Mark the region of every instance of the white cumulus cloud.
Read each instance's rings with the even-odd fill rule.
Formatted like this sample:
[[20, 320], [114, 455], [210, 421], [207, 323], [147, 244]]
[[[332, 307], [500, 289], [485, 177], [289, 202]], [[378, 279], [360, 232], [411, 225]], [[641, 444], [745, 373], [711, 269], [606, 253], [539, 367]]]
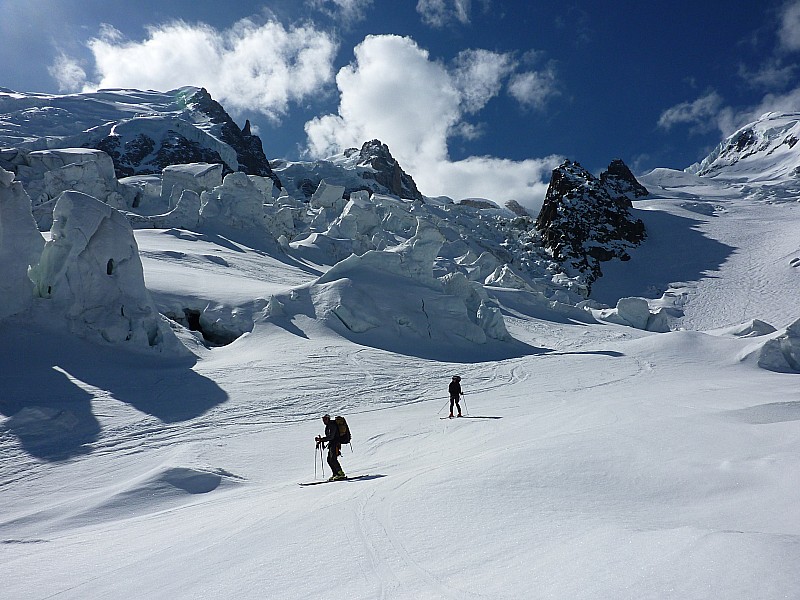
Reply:
[[[187, 85], [204, 87], [230, 110], [254, 110], [276, 120], [287, 113], [290, 104], [317, 92], [334, 77], [332, 63], [338, 46], [332, 35], [308, 25], [287, 28], [275, 21], [257, 23], [250, 19], [243, 19], [227, 30], [220, 31], [206, 24], [177, 21], [149, 28], [147, 38], [141, 41], [127, 41], [112, 27], [106, 26], [97, 37], [87, 42], [94, 58], [96, 77], [89, 81], [80, 82], [84, 92], [102, 88], [127, 88], [167, 90]], [[80, 76], [76, 69], [68, 70], [69, 59], [61, 59], [61, 68], [56, 64], [52, 68], [63, 75], [58, 79], [78, 88]]]
[[338, 114], [323, 115], [306, 123], [309, 150], [312, 155], [323, 157], [350, 147], [359, 147], [367, 140], [378, 139], [387, 144], [404, 169], [412, 175], [421, 191], [430, 196], [446, 195], [458, 199], [469, 197], [485, 197], [501, 203], [512, 199], [534, 209], [541, 205], [550, 171], [561, 160], [556, 157], [523, 161], [514, 161], [492, 157], [472, 157], [459, 161], [449, 160], [448, 141], [452, 136], [477, 134], [477, 129], [463, 121], [464, 116], [478, 110], [500, 91], [501, 81], [514, 67], [510, 56], [482, 51], [462, 52], [451, 69], [433, 59], [410, 38], [391, 35], [368, 36], [355, 49], [355, 62], [340, 70], [336, 77], [340, 95]]

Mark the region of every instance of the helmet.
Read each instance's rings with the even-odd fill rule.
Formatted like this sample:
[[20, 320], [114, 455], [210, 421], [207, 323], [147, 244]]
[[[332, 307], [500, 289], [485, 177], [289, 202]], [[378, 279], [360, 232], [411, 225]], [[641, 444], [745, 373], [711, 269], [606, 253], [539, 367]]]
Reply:
[[454, 375], [453, 378], [453, 380], [458, 381], [462, 380], [461, 379], [461, 377], [457, 375]]

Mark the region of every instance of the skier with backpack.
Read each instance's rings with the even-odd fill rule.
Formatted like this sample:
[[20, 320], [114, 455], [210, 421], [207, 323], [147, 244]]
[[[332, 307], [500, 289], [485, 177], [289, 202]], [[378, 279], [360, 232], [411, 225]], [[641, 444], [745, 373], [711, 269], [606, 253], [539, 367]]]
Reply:
[[463, 395], [460, 384], [461, 376], [454, 375], [449, 385], [450, 403], [450, 410], [449, 417], [453, 418], [453, 409], [454, 403], [457, 408], [457, 417], [462, 417], [459, 400], [461, 395]]
[[341, 445], [350, 442], [350, 437], [349, 428], [344, 418], [338, 416], [333, 420], [328, 413], [321, 418], [325, 426], [325, 435], [315, 437], [317, 447], [328, 445], [328, 452], [327, 461], [333, 473], [328, 481], [336, 481], [346, 479], [346, 476], [339, 462], [338, 458], [341, 454]]

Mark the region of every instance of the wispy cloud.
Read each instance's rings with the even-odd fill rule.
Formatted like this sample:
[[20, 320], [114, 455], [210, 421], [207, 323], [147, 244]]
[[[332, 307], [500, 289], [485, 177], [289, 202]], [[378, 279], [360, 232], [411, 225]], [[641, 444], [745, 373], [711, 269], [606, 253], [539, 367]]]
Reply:
[[417, 12], [421, 15], [423, 22], [434, 27], [442, 27], [452, 24], [458, 24], [465, 25], [470, 23], [471, 15], [471, 0], [418, 0], [416, 8]]
[[554, 20], [554, 26], [561, 32], [564, 42], [580, 47], [584, 46], [590, 43], [593, 39], [592, 28], [592, 19], [588, 11], [574, 4], [570, 5], [564, 5], [558, 15]]
[[688, 124], [700, 130], [709, 131], [715, 129], [715, 118], [723, 104], [723, 99], [717, 92], [712, 90], [706, 93], [695, 100], [680, 103], [663, 111], [658, 122], [659, 127], [668, 130], [679, 124]]
[[776, 91], [775, 90], [785, 89], [788, 85], [794, 81], [794, 76], [797, 69], [797, 65], [793, 63], [789, 64], [783, 64], [783, 62], [777, 59], [773, 59], [762, 64], [755, 70], [750, 70], [744, 65], [740, 65], [739, 72], [740, 78], [753, 88]]
[[559, 94], [557, 87], [557, 79], [554, 67], [549, 66], [543, 70], [518, 73], [514, 74], [509, 81], [508, 88], [509, 94], [525, 107], [538, 108], [543, 108], [548, 99]]
[[767, 112], [796, 112], [800, 106], [800, 87], [783, 93], [767, 93], [757, 104], [744, 107], [736, 108], [724, 104], [722, 98], [716, 92], [712, 91], [692, 102], [684, 102], [663, 112], [659, 121], [659, 126], [668, 129], [677, 124], [689, 124], [693, 132], [707, 132], [718, 130], [722, 137], [728, 136], [743, 126], [757, 120]]
[[741, 117], [737, 120], [747, 122], [757, 119], [766, 112], [797, 112], [800, 107], [800, 86], [784, 93], [774, 94], [767, 94], [756, 106], [741, 112]]
[[772, 56], [765, 59], [754, 69], [740, 63], [738, 71], [740, 78], [751, 88], [760, 89], [764, 94], [760, 101], [750, 105], [734, 107], [726, 104], [721, 95], [715, 90], [710, 90], [693, 101], [682, 102], [663, 111], [658, 122], [659, 127], [668, 130], [678, 125], [688, 125], [691, 132], [709, 132], [717, 129], [723, 137], [730, 135], [739, 128], [759, 118], [765, 113], [774, 111], [785, 112], [797, 111], [800, 106], [800, 87], [786, 90], [794, 82], [797, 66], [795, 62], [787, 60], [790, 53], [800, 51], [800, 0], [789, 0], [782, 5], [773, 24], [776, 41]]
[[85, 71], [79, 62], [63, 53], [59, 53], [53, 63], [47, 68], [50, 75], [58, 84], [59, 91], [64, 92], [71, 92], [80, 89], [85, 83], [86, 79], [86, 75]]
[[513, 71], [517, 65], [511, 54], [505, 53], [499, 53], [481, 49], [463, 51], [456, 57], [455, 67], [452, 73], [452, 80], [461, 97], [462, 105], [466, 113], [474, 113], [483, 108], [490, 99], [496, 96], [500, 92], [503, 82]]
[[364, 19], [367, 11], [373, 4], [373, 0], [307, 0], [307, 3], [311, 6], [333, 18], [348, 23], [353, 23]]
[[792, 55], [800, 49], [800, 0], [787, 0], [775, 14], [771, 24], [774, 28], [771, 32], [775, 39], [772, 55], [761, 60], [760, 64], [754, 67], [743, 64], [739, 65], [739, 76], [749, 87], [760, 88], [770, 93], [777, 93], [785, 89], [794, 82], [797, 64]]
[[513, 161], [490, 157], [473, 157], [459, 161], [449, 160], [448, 142], [452, 137], [477, 135], [480, 131], [464, 120], [465, 116], [479, 111], [490, 99], [500, 93], [503, 79], [509, 76], [515, 64], [511, 56], [485, 51], [471, 51], [460, 54], [451, 68], [433, 59], [410, 38], [388, 35], [367, 37], [355, 50], [356, 62], [341, 69], [335, 78], [341, 95], [338, 113], [318, 117], [306, 123], [309, 151], [313, 156], [326, 156], [348, 147], [359, 147], [364, 141], [375, 138], [387, 143], [393, 154], [414, 177], [422, 191], [429, 195], [447, 195], [458, 199], [466, 197], [486, 197], [499, 201], [514, 199], [526, 206], [537, 208], [541, 203], [550, 173], [560, 159], [555, 157], [522, 161]]
[[780, 48], [785, 51], [792, 52], [800, 50], [800, 1], [796, 0], [792, 0], [784, 5], [780, 18], [780, 23], [778, 33], [778, 37]]
[[202, 86], [232, 111], [255, 110], [277, 121], [286, 114], [291, 102], [299, 102], [333, 80], [332, 64], [337, 48], [333, 36], [310, 25], [286, 27], [274, 20], [258, 23], [250, 19], [243, 19], [227, 30], [220, 31], [206, 24], [175, 21], [149, 28], [146, 39], [139, 41], [125, 40], [120, 32], [110, 26], [104, 27], [98, 36], [87, 43], [94, 59], [95, 76], [88, 80], [68, 57], [62, 55], [50, 69], [61, 85], [77, 90], [91, 91], [99, 88], [131, 88], [167, 90], [186, 85]]

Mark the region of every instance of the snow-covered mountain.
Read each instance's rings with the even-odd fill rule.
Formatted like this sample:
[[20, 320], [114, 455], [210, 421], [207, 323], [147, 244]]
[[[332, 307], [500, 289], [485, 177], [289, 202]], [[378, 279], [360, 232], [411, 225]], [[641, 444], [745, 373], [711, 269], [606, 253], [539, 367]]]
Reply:
[[800, 174], [800, 148], [794, 148], [800, 139], [800, 113], [784, 113], [768, 112], [756, 121], [741, 128], [724, 140], [702, 161], [687, 169], [688, 172], [702, 176], [743, 183], [796, 182]]
[[[776, 168], [763, 158], [760, 170], [741, 176], [742, 159], [707, 175], [661, 168], [637, 179], [617, 160], [598, 179], [571, 161], [556, 170], [539, 219], [480, 198], [462, 202], [416, 195], [412, 180], [379, 141], [317, 163], [271, 160], [277, 179], [216, 161], [172, 164], [149, 174], [118, 178], [112, 158], [92, 146], [32, 148], [49, 138], [85, 140], [86, 128], [60, 122], [59, 113], [33, 104], [31, 132], [16, 110], [17, 146], [0, 149], [0, 515], [5, 594], [17, 599], [163, 597], [312, 598], [709, 598], [790, 598], [798, 595], [798, 489], [800, 422], [796, 394], [800, 365], [800, 241], [800, 209], [792, 177], [767, 177]], [[347, 415], [354, 439], [340, 459], [351, 480], [306, 488], [295, 485], [327, 476], [323, 453], [312, 454], [324, 413]], [[444, 419], [451, 375], [462, 375], [464, 419]], [[131, 124], [115, 91], [106, 97], [114, 122]]]
[[387, 146], [378, 140], [371, 140], [363, 144], [361, 149], [351, 148], [326, 160], [308, 161], [298, 161], [274, 160], [272, 164], [275, 171], [281, 178], [282, 186], [296, 197], [310, 198], [323, 180], [330, 184], [344, 187], [344, 197], [349, 198], [352, 192], [364, 190], [373, 193], [387, 194], [406, 199], [419, 200], [423, 198], [411, 176], [405, 173], [400, 165], [392, 156]]
[[48, 150], [64, 148], [91, 148], [104, 151], [112, 158], [117, 178], [140, 174], [159, 174], [167, 165], [198, 162], [213, 162], [222, 164], [226, 172], [239, 171], [272, 178], [279, 185], [264, 154], [260, 138], [250, 133], [249, 121], [240, 129], [222, 107], [202, 88], [184, 87], [164, 93], [134, 90], [103, 90], [98, 92], [64, 95], [28, 94], [0, 88], [0, 145], [23, 151]]

